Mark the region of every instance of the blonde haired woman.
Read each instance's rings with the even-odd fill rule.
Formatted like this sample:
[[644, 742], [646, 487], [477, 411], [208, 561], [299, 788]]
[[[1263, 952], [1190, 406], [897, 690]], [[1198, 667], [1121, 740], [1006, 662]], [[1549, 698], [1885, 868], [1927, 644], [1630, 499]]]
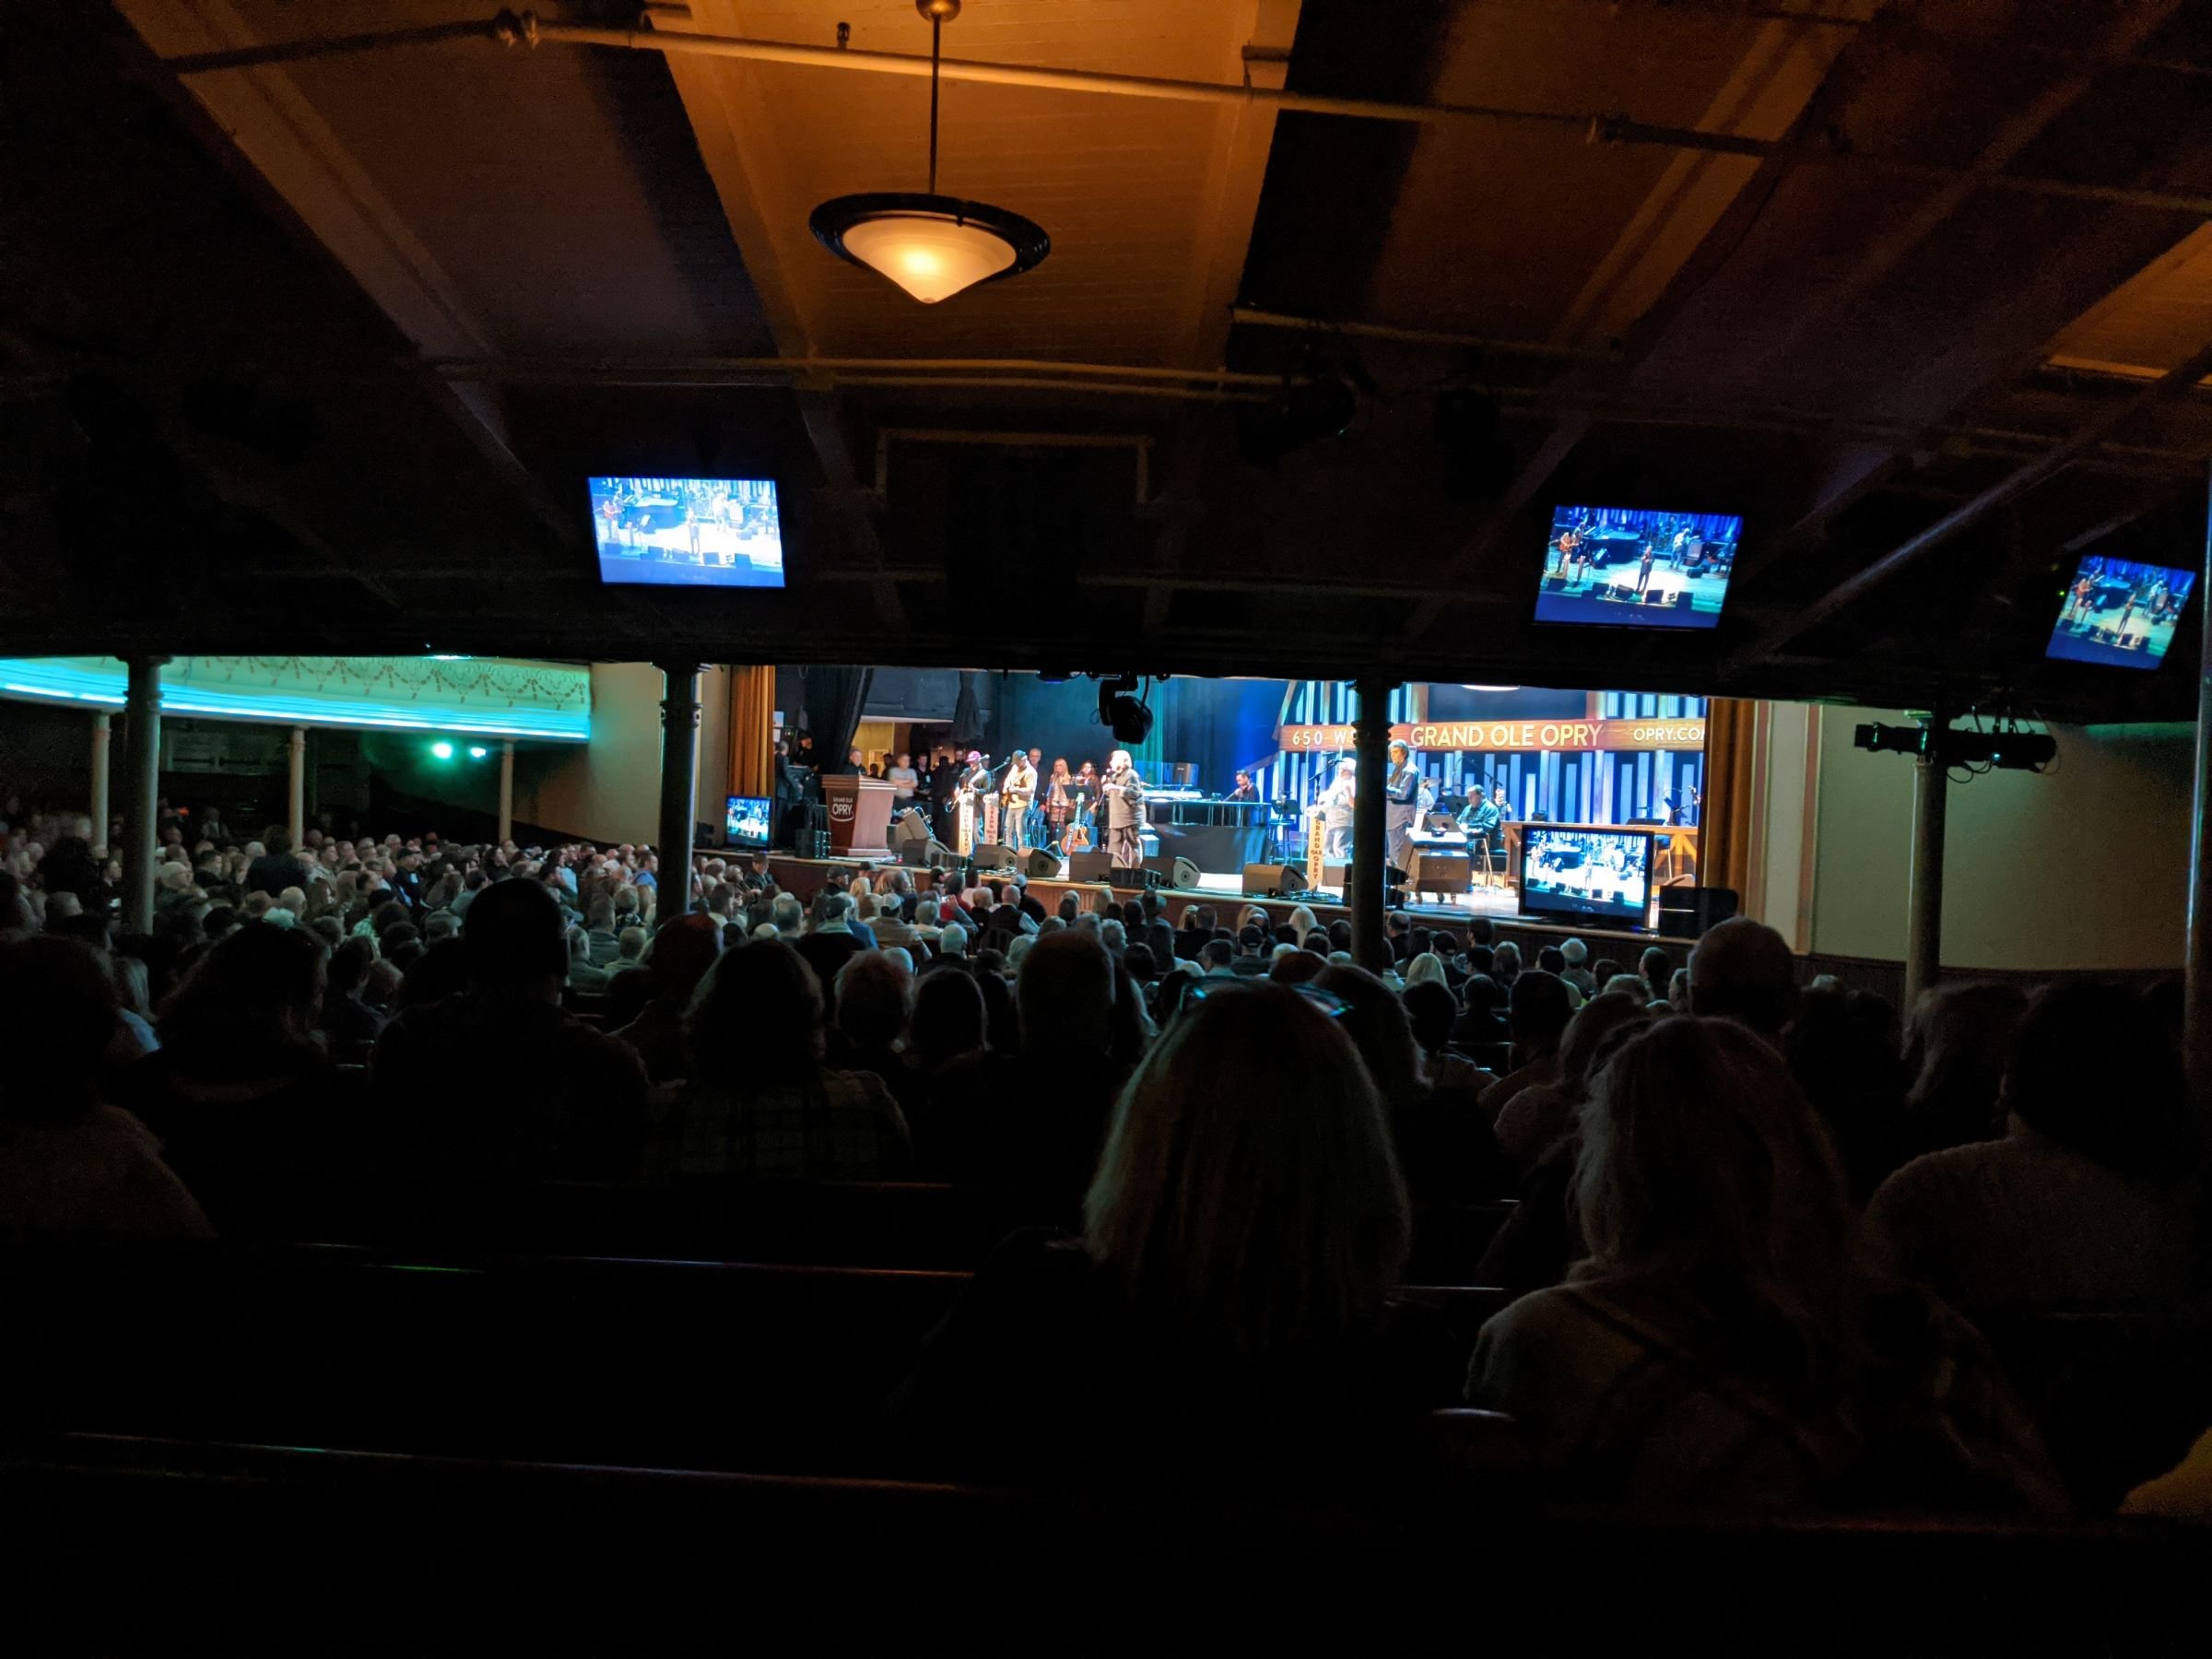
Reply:
[[1564, 1499], [1700, 1507], [2063, 1508], [2065, 1500], [2032, 1424], [2006, 1390], [1978, 1335], [1924, 1291], [1888, 1280], [1869, 1264], [1856, 1214], [1823, 1128], [1773, 1048], [1732, 1021], [1679, 1018], [1655, 1022], [1599, 1069], [1584, 1111], [1574, 1188], [1589, 1254], [1563, 1285], [1524, 1297], [1484, 1325], [1468, 1378], [1468, 1400], [1514, 1415]]
[[980, 1271], [892, 1403], [891, 1429], [905, 1463], [918, 1469], [1037, 1481], [1159, 1477], [1302, 1484], [1371, 1481], [1453, 1384], [1456, 1345], [1426, 1320], [1390, 1302], [1409, 1235], [1408, 1207], [1379, 1099], [1329, 1000], [1276, 985], [1226, 982], [1189, 994], [1184, 1008], [1122, 1092], [1088, 1198], [1081, 1240], [1018, 1233]]
[[1053, 761], [1045, 791], [1045, 812], [1050, 830], [1051, 843], [1057, 846], [1062, 841], [1071, 804], [1068, 787], [1074, 781], [1065, 756]]

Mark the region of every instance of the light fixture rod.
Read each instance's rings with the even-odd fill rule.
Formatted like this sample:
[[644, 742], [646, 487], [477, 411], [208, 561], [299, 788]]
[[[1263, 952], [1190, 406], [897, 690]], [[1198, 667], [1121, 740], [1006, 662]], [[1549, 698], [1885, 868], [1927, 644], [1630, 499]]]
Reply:
[[940, 80], [942, 18], [932, 16], [933, 29], [930, 88], [928, 194], [935, 195], [937, 190], [939, 88]]

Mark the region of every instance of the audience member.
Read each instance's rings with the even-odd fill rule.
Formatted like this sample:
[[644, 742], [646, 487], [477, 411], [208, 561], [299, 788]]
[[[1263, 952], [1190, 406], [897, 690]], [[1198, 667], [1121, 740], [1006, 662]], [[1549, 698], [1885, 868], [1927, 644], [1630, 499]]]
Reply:
[[1534, 1166], [1548, 1150], [1573, 1132], [1606, 1039], [1620, 1027], [1649, 1019], [1646, 1005], [1639, 998], [1603, 994], [1591, 1000], [1572, 1016], [1561, 1035], [1554, 1077], [1522, 1089], [1504, 1101], [1494, 1124], [1497, 1141], [1507, 1157], [1524, 1171]]
[[385, 1017], [361, 1001], [361, 994], [376, 953], [367, 939], [350, 938], [341, 940], [328, 955], [320, 1024], [328, 1050], [336, 1057], [347, 1058], [358, 1046], [373, 1042], [385, 1025]]
[[485, 889], [472, 905], [463, 924], [462, 949], [467, 971], [466, 991], [401, 1013], [379, 1037], [371, 1071], [371, 1123], [382, 1160], [398, 1172], [467, 1180], [605, 1179], [631, 1167], [639, 1145], [646, 1077], [634, 1051], [564, 1014], [559, 1003], [568, 964], [561, 912], [551, 893], [540, 883], [508, 879]]
[[161, 1047], [125, 1072], [116, 1098], [163, 1141], [171, 1165], [192, 1185], [196, 1171], [220, 1162], [345, 1156], [356, 1150], [360, 1128], [339, 1100], [320, 1031], [325, 968], [321, 942], [307, 932], [258, 924], [243, 927], [202, 956], [160, 1009]]
[[686, 1023], [693, 1060], [689, 1083], [654, 1124], [646, 1167], [658, 1179], [679, 1182], [779, 1177], [820, 1180], [871, 1180], [904, 1174], [913, 1162], [910, 1133], [895, 1101], [876, 1075], [830, 1070], [825, 1065], [824, 998], [819, 980], [794, 947], [780, 941], [758, 941], [720, 956], [700, 984]]
[[1379, 976], [1351, 965], [1333, 965], [1313, 981], [1314, 988], [1343, 1004], [1340, 1021], [1365, 1063], [1383, 1101], [1401, 1168], [1416, 1198], [1458, 1203], [1500, 1197], [1512, 1192], [1512, 1176], [1489, 1126], [1469, 1096], [1437, 1091], [1427, 1075], [1403, 1001]]
[[[1017, 1045], [1002, 1043], [994, 1031], [991, 1051], [946, 1066], [934, 1100], [955, 1182], [1001, 1197], [1029, 1219], [1071, 1223], [1096, 1163], [1122, 1073], [1113, 1061], [1114, 964], [1101, 944], [1080, 929], [1041, 937], [1025, 959], [1014, 998], [1020, 1026]], [[979, 975], [988, 1009], [992, 980]]]
[[1558, 1074], [1558, 1047], [1573, 1010], [1567, 984], [1555, 976], [1538, 972], [1516, 976], [1509, 990], [1509, 1024], [1512, 1035], [1513, 1069], [1485, 1091], [1480, 1103], [1485, 1112], [1493, 1122], [1514, 1095], [1525, 1088], [1556, 1080]]
[[1692, 950], [1688, 966], [1690, 1011], [1700, 1018], [1732, 1018], [1770, 1041], [1778, 1038], [1795, 1007], [1794, 962], [1786, 942], [1777, 931], [1747, 917], [1735, 916], [1709, 928]]
[[649, 994], [633, 1018], [611, 1034], [637, 1054], [653, 1084], [663, 1084], [689, 1077], [692, 1066], [684, 1024], [699, 986], [724, 947], [712, 918], [695, 913], [673, 919], [655, 935], [641, 977]]
[[1388, 1300], [1409, 1238], [1407, 1208], [1376, 1092], [1337, 1023], [1300, 993], [1267, 985], [1230, 989], [1196, 1006], [1170, 1030], [1124, 1093], [1086, 1202], [1080, 1240], [1018, 1233], [994, 1255], [934, 1335], [886, 1415], [899, 1462], [916, 1473], [1030, 1482], [1372, 1485], [1386, 1479], [1447, 1382], [1438, 1371], [1453, 1346]]
[[1905, 1151], [1915, 1154], [1994, 1138], [2004, 1131], [1998, 1099], [2007, 1048], [2027, 1005], [2026, 994], [2010, 985], [1969, 982], [1936, 986], [1923, 993], [1912, 1009], [1903, 1061], [1912, 1079], [1906, 1099]]
[[128, 1112], [101, 1102], [100, 1076], [118, 1023], [112, 981], [97, 954], [79, 943], [57, 938], [27, 937], [0, 942], [0, 1237], [135, 1240], [206, 1238], [212, 1230], [190, 1192], [163, 1161], [154, 1135]]
[[2051, 985], [2032, 998], [2009, 1041], [1999, 1100], [2007, 1134], [1924, 1155], [1885, 1181], [1869, 1206], [1869, 1220], [1889, 1244], [1900, 1269], [1961, 1306], [2091, 1301], [2171, 1302], [2194, 1288], [2199, 1253], [2201, 1144], [2179, 1057], [2139, 999], [2119, 987], [2077, 982]]
[[1602, 1072], [1583, 1121], [1577, 1205], [1591, 1253], [1569, 1284], [1525, 1296], [1484, 1325], [1469, 1373], [1467, 1399], [1514, 1415], [1562, 1498], [1675, 1506], [2061, 1509], [2064, 1500], [2032, 1425], [2010, 1396], [1972, 1329], [1916, 1290], [1886, 1283], [1866, 1265], [1857, 1220], [1819, 1123], [1771, 1047], [1729, 1020], [1659, 1020], [1624, 1046]]

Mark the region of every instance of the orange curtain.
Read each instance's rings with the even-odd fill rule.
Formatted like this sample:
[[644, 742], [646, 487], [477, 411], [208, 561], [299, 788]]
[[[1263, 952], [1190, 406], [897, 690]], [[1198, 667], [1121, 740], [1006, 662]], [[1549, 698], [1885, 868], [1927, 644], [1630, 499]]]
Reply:
[[730, 794], [757, 797], [772, 795], [771, 758], [775, 684], [774, 665], [733, 665], [728, 672], [729, 698]]
[[1701, 886], [1724, 887], [1747, 896], [1754, 867], [1754, 833], [1757, 777], [1756, 749], [1759, 704], [1751, 700], [1713, 699], [1708, 704], [1705, 748], [1705, 774], [1699, 841]]

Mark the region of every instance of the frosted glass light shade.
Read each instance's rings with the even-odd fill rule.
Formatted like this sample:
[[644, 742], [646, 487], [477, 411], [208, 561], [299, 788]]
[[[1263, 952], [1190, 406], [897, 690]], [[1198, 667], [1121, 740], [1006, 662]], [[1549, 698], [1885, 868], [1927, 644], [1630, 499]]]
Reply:
[[931, 217], [895, 216], [867, 220], [844, 232], [843, 248], [850, 256], [882, 274], [921, 302], [932, 305], [1010, 267], [1017, 258], [1015, 248], [1002, 238], [974, 225], [948, 222]]
[[922, 303], [935, 304], [982, 281], [1027, 271], [1049, 253], [1049, 238], [1031, 220], [985, 205], [928, 194], [877, 194], [839, 197], [819, 206], [809, 219], [817, 240], [841, 257], [880, 273]]

